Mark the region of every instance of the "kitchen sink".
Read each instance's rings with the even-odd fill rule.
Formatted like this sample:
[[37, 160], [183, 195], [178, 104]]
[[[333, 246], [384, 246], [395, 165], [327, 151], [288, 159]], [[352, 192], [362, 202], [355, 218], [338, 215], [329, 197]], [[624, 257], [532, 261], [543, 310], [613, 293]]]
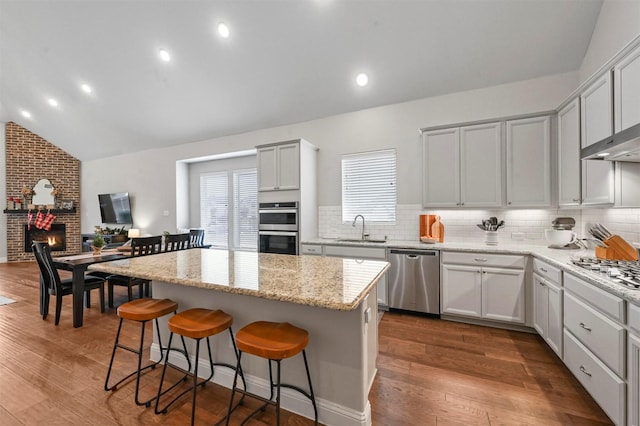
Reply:
[[384, 243], [388, 242], [386, 240], [366, 239], [338, 239], [337, 242], [344, 242], [363, 243]]

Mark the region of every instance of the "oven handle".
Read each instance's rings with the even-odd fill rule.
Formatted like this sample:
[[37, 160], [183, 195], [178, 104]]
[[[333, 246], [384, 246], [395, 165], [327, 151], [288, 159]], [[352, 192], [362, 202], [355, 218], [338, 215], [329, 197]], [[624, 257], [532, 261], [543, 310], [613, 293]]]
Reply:
[[299, 210], [295, 209], [259, 209], [259, 214], [279, 213], [290, 213], [297, 214]]
[[282, 236], [297, 236], [298, 232], [277, 231], [276, 231], [259, 231], [259, 235], [263, 235]]

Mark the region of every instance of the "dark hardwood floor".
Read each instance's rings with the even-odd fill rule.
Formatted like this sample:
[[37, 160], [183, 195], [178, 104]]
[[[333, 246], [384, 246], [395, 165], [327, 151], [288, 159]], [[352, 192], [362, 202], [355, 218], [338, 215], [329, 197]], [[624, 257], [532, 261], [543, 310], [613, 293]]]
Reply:
[[[380, 324], [380, 351], [377, 377], [370, 393], [373, 425], [559, 425], [576, 424], [587, 425], [610, 424], [609, 420], [548, 347], [536, 335], [488, 328], [404, 315], [386, 313]], [[134, 385], [127, 385], [112, 393], [102, 390], [117, 325], [115, 309], [102, 315], [97, 307], [97, 295], [93, 296], [91, 309], [85, 310], [84, 328], [72, 329], [70, 297], [65, 297], [60, 325], [53, 326], [53, 314], [44, 322], [38, 314], [38, 271], [34, 263], [0, 264], [0, 295], [14, 299], [16, 303], [0, 306], [0, 425], [185, 425], [190, 421], [190, 397], [186, 397], [165, 415], [155, 415], [152, 409], [136, 406], [133, 402]], [[211, 425], [224, 415], [230, 391], [215, 384], [210, 384], [199, 391], [196, 423]], [[143, 395], [155, 392], [159, 373], [158, 368], [144, 377]], [[282, 425], [308, 425], [314, 422], [286, 412]], [[273, 409], [247, 424], [253, 425], [275, 424]], [[257, 405], [252, 402], [234, 417], [233, 425]], [[137, 328], [125, 328], [127, 339], [135, 340]], [[115, 288], [120, 302], [126, 299], [125, 289]], [[123, 367], [133, 360], [124, 359], [116, 367]]]

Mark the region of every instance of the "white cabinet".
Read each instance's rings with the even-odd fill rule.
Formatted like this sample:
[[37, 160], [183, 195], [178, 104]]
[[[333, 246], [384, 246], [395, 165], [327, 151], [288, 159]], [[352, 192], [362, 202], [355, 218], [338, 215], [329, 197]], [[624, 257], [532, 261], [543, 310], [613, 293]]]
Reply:
[[442, 257], [441, 292], [441, 308], [443, 314], [449, 314], [480, 318], [497, 321], [521, 324], [525, 322], [524, 260], [522, 256], [471, 253], [443, 252]]
[[512, 207], [548, 207], [551, 203], [550, 142], [550, 116], [543, 116], [516, 120], [506, 121], [506, 133], [507, 175], [506, 179], [507, 197], [507, 206]]
[[486, 123], [484, 124], [423, 132], [423, 201], [425, 206], [432, 207], [489, 207], [502, 205], [501, 123]]
[[260, 147], [257, 150], [258, 180], [258, 191], [294, 190], [300, 188], [300, 147], [299, 143], [285, 143], [285, 144]]
[[[323, 246], [323, 255], [333, 257], [361, 259], [386, 260], [386, 250], [385, 248], [336, 245], [327, 245]], [[386, 272], [378, 282], [377, 287], [377, 297], [378, 305], [383, 308], [388, 308], [388, 302], [387, 273]]]
[[640, 47], [637, 48], [618, 63], [614, 68], [614, 103], [615, 131], [618, 132], [640, 122]]
[[559, 190], [559, 205], [564, 206], [579, 205], [581, 200], [580, 143], [580, 104], [577, 98], [558, 112], [558, 150], [559, 180], [558, 184]]
[[610, 161], [590, 160], [582, 160], [582, 205], [593, 205], [612, 204], [614, 201], [614, 162]]
[[613, 120], [611, 76], [610, 72], [606, 72], [604, 75], [595, 81], [580, 95], [581, 105], [581, 132], [582, 148], [586, 147], [603, 139], [611, 135], [613, 128], [612, 126]]
[[533, 287], [534, 303], [534, 317], [533, 319], [534, 327], [541, 336], [560, 358], [562, 358], [563, 298], [561, 282], [561, 274], [560, 270], [543, 262], [538, 259], [534, 259]]
[[619, 297], [600, 289], [578, 277], [564, 272], [564, 318], [563, 322], [564, 344], [563, 361], [580, 382], [615, 424], [624, 426], [627, 410], [625, 377], [627, 368], [626, 361], [626, 330], [624, 326], [626, 302]]
[[629, 318], [628, 363], [627, 375], [628, 389], [628, 418], [627, 423], [631, 426], [640, 426], [640, 306], [629, 304]]

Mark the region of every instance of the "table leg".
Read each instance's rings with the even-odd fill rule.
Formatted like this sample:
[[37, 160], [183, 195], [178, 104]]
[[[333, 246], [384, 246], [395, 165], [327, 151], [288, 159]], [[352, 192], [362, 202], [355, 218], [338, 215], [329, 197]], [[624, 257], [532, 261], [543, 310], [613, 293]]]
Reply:
[[72, 272], [72, 281], [73, 315], [73, 323], [74, 329], [83, 326], [83, 306], [84, 284], [84, 273], [86, 268], [75, 267]]

